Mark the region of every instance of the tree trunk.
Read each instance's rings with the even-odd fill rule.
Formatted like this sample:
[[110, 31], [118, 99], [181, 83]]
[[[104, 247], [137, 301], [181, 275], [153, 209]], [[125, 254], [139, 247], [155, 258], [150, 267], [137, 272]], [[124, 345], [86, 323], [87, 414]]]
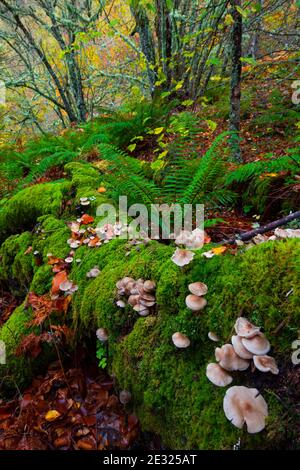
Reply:
[[231, 84], [230, 111], [230, 130], [233, 133], [230, 140], [233, 161], [242, 162], [242, 158], [240, 146], [240, 119], [241, 89], [242, 63], [241, 64], [242, 50], [242, 14], [236, 9], [241, 7], [241, 0], [231, 0], [232, 9], [231, 14], [234, 20], [232, 35], [232, 61]]

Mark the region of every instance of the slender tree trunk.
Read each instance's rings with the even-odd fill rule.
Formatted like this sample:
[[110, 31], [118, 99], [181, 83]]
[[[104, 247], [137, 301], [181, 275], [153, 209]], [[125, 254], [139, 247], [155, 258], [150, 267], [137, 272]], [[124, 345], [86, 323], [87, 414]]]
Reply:
[[236, 9], [241, 7], [241, 0], [231, 0], [232, 11], [231, 14], [234, 20], [232, 35], [232, 61], [231, 84], [230, 109], [230, 131], [234, 132], [231, 138], [231, 144], [232, 158], [238, 162], [242, 162], [242, 158], [240, 144], [240, 122], [241, 88], [242, 64], [241, 62], [242, 50], [242, 14]]

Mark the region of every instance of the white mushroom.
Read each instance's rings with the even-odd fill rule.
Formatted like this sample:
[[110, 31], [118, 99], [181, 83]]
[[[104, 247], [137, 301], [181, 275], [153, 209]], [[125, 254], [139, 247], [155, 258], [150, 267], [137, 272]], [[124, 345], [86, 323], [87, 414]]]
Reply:
[[179, 332], [177, 332], [172, 335], [172, 340], [174, 345], [178, 348], [186, 348], [190, 346], [190, 341], [188, 337], [184, 334]]
[[238, 336], [245, 338], [251, 338], [258, 334], [260, 330], [260, 328], [252, 324], [249, 320], [244, 317], [240, 317], [236, 320], [234, 328]]
[[220, 341], [219, 337], [213, 332], [209, 332], [208, 335], [208, 337], [211, 341], [218, 342]]
[[242, 338], [237, 335], [233, 335], [231, 339], [232, 344], [235, 351], [237, 355], [243, 359], [252, 359], [253, 355], [253, 354], [248, 351], [243, 345], [242, 340]]
[[116, 305], [120, 308], [124, 308], [126, 307], [126, 303], [122, 300], [118, 300], [116, 303]]
[[278, 375], [279, 371], [278, 367], [274, 358], [266, 355], [261, 355], [263, 356], [253, 356], [253, 360], [255, 367], [259, 370], [263, 372], [270, 372], [273, 374]]
[[197, 282], [193, 283], [190, 283], [188, 287], [190, 292], [195, 295], [198, 296], [203, 296], [207, 294], [208, 290], [208, 288], [206, 284], [202, 282]]
[[215, 385], [220, 387], [224, 387], [228, 385], [232, 382], [233, 378], [218, 364], [213, 363], [209, 363], [206, 370], [206, 375], [209, 380]]
[[245, 348], [253, 354], [256, 355], [264, 355], [268, 353], [270, 349], [270, 344], [269, 342], [263, 333], [260, 333], [255, 336], [251, 338], [242, 338], [242, 343]]
[[220, 348], [216, 348], [215, 353], [216, 360], [217, 360], [222, 368], [229, 371], [240, 370], [242, 371], [247, 369], [249, 365], [249, 361], [244, 360], [237, 355], [232, 345], [230, 344], [225, 344]]
[[99, 341], [104, 343], [105, 342], [107, 341], [109, 336], [108, 334], [108, 330], [104, 328], [98, 328], [96, 331], [96, 335]]
[[197, 297], [199, 296], [191, 294], [187, 296], [185, 301], [188, 308], [193, 311], [199, 311], [203, 309], [204, 309], [207, 304], [207, 303], [206, 299], [202, 297]]
[[171, 258], [174, 263], [178, 266], [182, 267], [189, 264], [193, 259], [195, 255], [194, 253], [188, 250], [184, 250], [177, 248], [175, 252]]
[[223, 406], [224, 412], [228, 420], [235, 426], [240, 429], [246, 424], [248, 433], [257, 433], [261, 431], [265, 428], [265, 420], [268, 415], [268, 407], [263, 397], [260, 395], [258, 390], [254, 388], [249, 388], [242, 386], [233, 386], [228, 389], [224, 397]]

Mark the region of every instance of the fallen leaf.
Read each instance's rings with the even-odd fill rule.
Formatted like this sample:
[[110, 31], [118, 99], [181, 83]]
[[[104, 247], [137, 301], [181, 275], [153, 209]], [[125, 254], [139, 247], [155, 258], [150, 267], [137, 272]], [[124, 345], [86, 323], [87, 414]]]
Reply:
[[65, 271], [61, 271], [55, 275], [52, 282], [52, 287], [51, 289], [52, 295], [56, 295], [60, 293], [60, 286], [63, 282], [67, 281], [67, 272]]
[[87, 214], [83, 214], [85, 215], [82, 215], [81, 220], [81, 224], [86, 225], [90, 224], [94, 222], [94, 218], [91, 216]]
[[45, 416], [45, 420], [49, 422], [52, 422], [59, 418], [62, 415], [56, 410], [51, 410], [47, 412]]
[[227, 249], [227, 247], [225, 246], [221, 246], [219, 247], [213, 248], [211, 251], [216, 255], [220, 255], [226, 251]]

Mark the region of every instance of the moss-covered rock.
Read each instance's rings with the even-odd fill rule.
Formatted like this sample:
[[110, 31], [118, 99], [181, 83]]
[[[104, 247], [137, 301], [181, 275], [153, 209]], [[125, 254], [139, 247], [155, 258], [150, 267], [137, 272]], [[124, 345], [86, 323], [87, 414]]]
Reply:
[[[299, 285], [299, 271], [295, 263], [300, 254], [299, 240], [278, 241], [261, 244], [235, 256], [230, 253], [210, 259], [203, 258], [199, 250], [190, 266], [180, 269], [171, 260], [174, 247], [155, 242], [133, 246], [120, 238], [98, 248], [79, 247], [75, 257], [81, 259], [81, 263], [73, 263], [69, 277], [80, 287], [72, 299], [71, 313], [78, 341], [90, 338], [94, 341], [97, 326], [109, 329], [109, 368], [115, 375], [120, 386], [131, 391], [133, 398], [132, 402], [144, 429], [157, 432], [167, 446], [177, 449], [229, 449], [241, 438], [243, 448], [270, 448], [290, 437], [282, 421], [283, 406], [273, 389], [276, 377], [271, 381], [258, 373], [245, 372], [234, 375], [234, 383], [257, 387], [261, 391], [269, 406], [268, 426], [262, 434], [251, 436], [233, 427], [224, 416], [222, 402], [225, 391], [212, 385], [205, 376], [206, 364], [214, 360], [214, 345], [207, 337], [208, 331], [214, 331], [224, 344], [229, 341], [236, 318], [242, 314], [261, 327], [270, 340], [273, 348], [272, 353], [278, 361], [281, 373], [300, 324]], [[96, 197], [89, 208], [91, 215], [98, 203], [107, 202], [107, 197], [98, 193], [97, 189], [102, 183], [102, 175], [88, 164], [73, 163], [66, 166], [72, 182], [54, 183], [28, 188], [9, 200], [0, 213], [0, 226], [2, 240], [12, 233], [25, 232], [9, 238], [3, 243], [0, 252], [1, 259], [0, 282], [15, 280], [17, 285], [41, 295], [49, 290], [53, 274], [46, 258], [49, 252], [59, 258], [66, 257], [70, 250], [67, 241], [71, 234], [66, 222], [70, 217], [68, 210], [77, 204], [80, 197]], [[11, 387], [23, 387], [43, 362], [47, 364], [47, 355], [35, 361], [15, 356], [15, 350], [24, 334], [29, 332], [27, 325], [31, 314], [23, 305], [19, 306], [0, 330], [0, 337], [7, 345], [7, 366], [0, 369], [0, 377]], [[116, 308], [116, 282], [124, 276], [156, 280], [157, 286], [156, 294], [157, 308], [153, 315], [141, 319], [128, 305], [125, 309]], [[185, 303], [189, 282], [202, 281], [208, 285], [207, 307], [198, 314], [187, 309]], [[191, 346], [185, 350], [177, 351], [170, 339], [175, 330], [187, 334], [191, 340]], [[87, 278], [86, 274], [96, 264], [102, 272], [96, 279]], [[42, 265], [37, 265], [32, 254], [23, 255], [29, 246], [40, 255]], [[67, 195], [71, 202], [58, 219]], [[39, 228], [33, 233], [23, 231], [37, 223]]]
[[39, 184], [25, 189], [19, 192], [8, 201], [0, 210], [0, 244], [10, 235], [17, 233], [33, 227], [38, 217], [45, 214], [49, 214], [58, 215], [62, 209], [62, 204], [64, 196], [70, 188], [70, 182], [51, 183]]
[[0, 248], [0, 257], [1, 261], [0, 266], [0, 283], [10, 289], [12, 293], [18, 296], [23, 294], [29, 286], [33, 275], [34, 265], [34, 259], [32, 251], [26, 254], [26, 250], [31, 246], [32, 240], [32, 234], [29, 232], [25, 232], [20, 235], [15, 235], [11, 236], [4, 242]]
[[[205, 377], [205, 369], [208, 362], [214, 361], [214, 344], [207, 339], [207, 331], [215, 331], [224, 343], [229, 342], [236, 317], [242, 314], [263, 328], [273, 345], [273, 353], [280, 363], [289, 355], [292, 341], [296, 338], [300, 320], [298, 274], [295, 261], [299, 255], [299, 242], [295, 240], [262, 244], [236, 256], [231, 255], [217, 256], [210, 260], [204, 259], [199, 252], [193, 262], [183, 271], [169, 260], [173, 249], [155, 242], [147, 246], [132, 247], [130, 256], [125, 256], [127, 247], [125, 242], [116, 241], [93, 251], [82, 248], [82, 263], [72, 273], [73, 279], [81, 286], [74, 299], [73, 310], [77, 326], [94, 335], [95, 326], [107, 327], [110, 332], [110, 366], [121, 386], [132, 392], [134, 406], [145, 430], [151, 430], [159, 433], [167, 445], [173, 448], [202, 449], [214, 449], [231, 448], [241, 436], [244, 448], [269, 447], [279, 442], [286, 431], [279, 432], [278, 421], [283, 407], [270, 390], [261, 390], [270, 407], [268, 430], [256, 436], [250, 436], [236, 429], [226, 420], [222, 408], [222, 402], [225, 391], [212, 385]], [[158, 310], [156, 315], [145, 318], [138, 318], [131, 308], [117, 309], [114, 300], [116, 281], [126, 275], [155, 279], [158, 285], [157, 292]], [[205, 282], [209, 287], [207, 308], [198, 314], [193, 313], [185, 307], [185, 297], [188, 292], [188, 283], [197, 280]], [[184, 351], [175, 350], [170, 337], [177, 330], [188, 335], [192, 341], [191, 347]], [[235, 374], [235, 383], [261, 387], [257, 385], [257, 375]], [[86, 279], [86, 272], [96, 264], [103, 272], [95, 279]], [[268, 432], [272, 432], [272, 439], [268, 440]], [[278, 431], [274, 439], [274, 425]]]

